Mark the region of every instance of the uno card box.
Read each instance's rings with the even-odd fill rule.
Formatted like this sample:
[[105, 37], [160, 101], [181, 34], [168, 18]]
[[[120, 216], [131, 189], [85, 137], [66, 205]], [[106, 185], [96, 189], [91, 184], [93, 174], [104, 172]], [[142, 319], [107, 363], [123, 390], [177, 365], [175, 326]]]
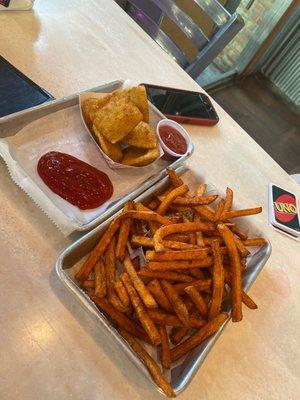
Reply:
[[287, 235], [292, 238], [299, 241], [300, 237], [299, 209], [296, 195], [270, 182], [269, 187], [269, 220], [275, 229], [282, 233]]

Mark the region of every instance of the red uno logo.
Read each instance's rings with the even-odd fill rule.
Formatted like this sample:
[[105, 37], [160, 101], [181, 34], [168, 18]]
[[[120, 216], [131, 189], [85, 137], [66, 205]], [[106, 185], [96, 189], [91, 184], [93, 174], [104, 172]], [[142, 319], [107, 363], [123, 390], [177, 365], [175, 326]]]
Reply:
[[275, 215], [278, 220], [282, 222], [289, 222], [293, 220], [297, 214], [296, 201], [294, 197], [288, 194], [283, 194], [278, 197], [274, 203], [274, 209]]

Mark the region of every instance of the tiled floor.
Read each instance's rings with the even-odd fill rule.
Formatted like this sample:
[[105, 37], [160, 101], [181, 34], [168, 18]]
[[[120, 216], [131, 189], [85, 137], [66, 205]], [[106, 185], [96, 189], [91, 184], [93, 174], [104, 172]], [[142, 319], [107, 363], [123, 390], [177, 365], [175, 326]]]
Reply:
[[300, 117], [289, 109], [290, 108], [277, 97], [273, 93], [257, 76], [247, 78], [242, 84], [238, 84], [231, 85], [210, 93], [215, 100], [246, 130], [250, 136], [274, 158], [289, 174], [294, 173], [300, 173]]

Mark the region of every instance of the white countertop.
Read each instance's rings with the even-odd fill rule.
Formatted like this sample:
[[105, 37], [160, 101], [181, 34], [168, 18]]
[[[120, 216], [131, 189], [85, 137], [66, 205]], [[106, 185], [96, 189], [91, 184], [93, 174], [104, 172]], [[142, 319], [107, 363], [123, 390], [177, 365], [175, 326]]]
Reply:
[[[127, 399], [154, 399], [160, 396], [129, 360], [115, 347], [113, 342], [62, 285], [53, 268], [59, 251], [71, 241], [63, 237], [46, 217], [19, 188], [12, 183], [4, 165], [0, 161], [0, 252], [1, 256], [0, 281], [0, 397], [4, 399]], [[201, 170], [207, 180], [223, 191], [228, 185], [234, 189], [236, 202], [241, 206], [263, 206], [265, 212], [251, 219], [271, 241], [273, 248], [271, 258], [253, 286], [250, 293], [260, 307], [257, 311], [244, 310], [244, 320], [238, 324], [229, 324], [186, 391], [180, 395], [180, 399], [233, 400], [277, 400], [298, 399], [300, 391], [300, 317], [299, 263], [300, 255], [300, 244], [276, 232], [267, 223], [267, 184], [272, 181], [295, 192], [300, 196], [300, 188], [247, 134], [243, 129], [216, 104], [220, 122], [214, 127], [186, 126], [195, 146], [195, 153], [187, 164], [194, 170]], [[199, 86], [182, 70], [111, 0], [54, 0], [36, 2], [33, 12], [0, 12], [0, 54], [57, 98], [116, 79], [130, 79], [134, 82], [148, 82], [200, 91]]]

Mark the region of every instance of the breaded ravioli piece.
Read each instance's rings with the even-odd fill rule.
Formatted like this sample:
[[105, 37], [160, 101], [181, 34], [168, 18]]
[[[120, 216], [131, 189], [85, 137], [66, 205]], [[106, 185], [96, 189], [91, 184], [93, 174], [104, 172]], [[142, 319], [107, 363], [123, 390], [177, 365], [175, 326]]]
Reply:
[[149, 164], [156, 160], [159, 156], [159, 151], [157, 148], [151, 149], [144, 149], [133, 147], [128, 147], [128, 148], [124, 150], [122, 164], [126, 165], [135, 166], [144, 166]]
[[83, 117], [86, 123], [89, 128], [92, 128], [93, 124], [93, 118], [96, 112], [102, 108], [102, 107], [108, 103], [111, 97], [111, 93], [106, 95], [100, 98], [93, 97], [83, 100], [81, 107], [82, 107], [82, 111]]
[[81, 107], [82, 107], [82, 111], [83, 117], [88, 127], [91, 128], [93, 124], [91, 118], [91, 114], [98, 110], [98, 99], [96, 98], [88, 98], [83, 101]]
[[143, 121], [142, 121], [122, 140], [126, 143], [133, 146], [140, 148], [149, 149], [156, 148], [157, 146], [157, 138], [156, 134], [152, 128], [149, 124]]
[[118, 98], [122, 98], [126, 97], [136, 106], [137, 106], [143, 115], [143, 121], [145, 122], [149, 122], [149, 109], [147, 95], [145, 87], [142, 85], [140, 86], [132, 87], [117, 91], [112, 94], [112, 96]]
[[143, 119], [143, 115], [135, 105], [130, 101], [126, 98], [117, 99], [113, 97], [108, 103], [95, 113], [93, 121], [96, 128], [110, 143], [116, 143], [123, 139], [128, 133], [132, 131], [137, 124]]
[[110, 158], [114, 161], [119, 163], [122, 161], [123, 155], [120, 144], [118, 143], [113, 144], [106, 140], [104, 136], [99, 132], [95, 126], [93, 126], [93, 131], [98, 141], [103, 152]]

